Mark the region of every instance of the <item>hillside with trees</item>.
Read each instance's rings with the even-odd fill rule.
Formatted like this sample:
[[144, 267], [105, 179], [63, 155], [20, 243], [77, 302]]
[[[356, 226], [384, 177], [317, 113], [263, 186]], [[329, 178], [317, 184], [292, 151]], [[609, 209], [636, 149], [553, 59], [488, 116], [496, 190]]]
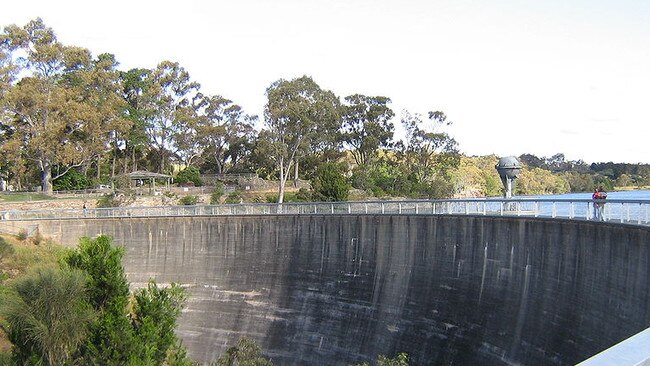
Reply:
[[[284, 202], [287, 187], [297, 187], [300, 180], [311, 182], [312, 188], [302, 199], [327, 200], [346, 198], [344, 190], [355, 189], [367, 197], [438, 198], [472, 196], [499, 196], [502, 187], [494, 168], [496, 156], [471, 157], [462, 155], [455, 139], [446, 132], [451, 120], [442, 110], [393, 112], [390, 97], [357, 94], [341, 97], [321, 87], [309, 76], [277, 80], [267, 87], [263, 116], [250, 115], [234, 102], [220, 95], [208, 94], [183, 66], [165, 59], [154, 68], [120, 69], [117, 55], [107, 53], [96, 56], [83, 47], [65, 45], [59, 42], [53, 29], [36, 19], [23, 26], [9, 25], [0, 34], [0, 190], [39, 190], [47, 194], [55, 190], [74, 190], [114, 184], [125, 173], [144, 171], [174, 175], [187, 168], [194, 174], [253, 173], [264, 179], [277, 182], [276, 202]], [[606, 163], [586, 164], [581, 161], [566, 161], [561, 153], [548, 158], [525, 154], [519, 157], [525, 166], [515, 194], [539, 194], [590, 191], [597, 185], [610, 189], [621, 186], [643, 187], [650, 184], [650, 165]], [[394, 133], [398, 127], [406, 133], [398, 140]]]

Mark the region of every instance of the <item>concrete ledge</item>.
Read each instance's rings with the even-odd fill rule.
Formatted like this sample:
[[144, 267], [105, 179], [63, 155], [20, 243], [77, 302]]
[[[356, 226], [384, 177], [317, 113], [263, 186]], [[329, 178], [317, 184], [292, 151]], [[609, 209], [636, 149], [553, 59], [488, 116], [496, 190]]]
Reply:
[[649, 328], [613, 346], [578, 364], [577, 366], [650, 366], [650, 328]]

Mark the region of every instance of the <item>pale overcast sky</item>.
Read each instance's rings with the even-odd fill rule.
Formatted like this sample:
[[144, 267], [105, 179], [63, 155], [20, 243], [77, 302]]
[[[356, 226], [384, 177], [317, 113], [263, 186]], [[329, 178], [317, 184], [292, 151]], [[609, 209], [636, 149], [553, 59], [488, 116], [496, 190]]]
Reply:
[[278, 78], [292, 79], [306, 74], [341, 97], [356, 93], [390, 97], [397, 116], [404, 109], [416, 114], [442, 109], [454, 123], [447, 131], [458, 141], [462, 153], [469, 155], [518, 155], [529, 152], [541, 157], [563, 152], [568, 160], [650, 163], [650, 0], [301, 0], [161, 1], [115, 0], [111, 2], [27, 0], [4, 2], [0, 8], [0, 25], [21, 25], [39, 16], [53, 29], [62, 43], [89, 48], [95, 55], [106, 52], [115, 54], [123, 70], [135, 67], [152, 68], [162, 60], [178, 61], [206, 93], [223, 95], [243, 107], [248, 113], [260, 115], [265, 101], [265, 89]]

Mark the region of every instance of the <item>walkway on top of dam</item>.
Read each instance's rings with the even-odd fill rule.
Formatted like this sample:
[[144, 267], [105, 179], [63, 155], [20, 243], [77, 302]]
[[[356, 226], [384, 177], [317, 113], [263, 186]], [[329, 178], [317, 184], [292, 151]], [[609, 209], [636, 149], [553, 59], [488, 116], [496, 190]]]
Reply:
[[136, 207], [60, 209], [36, 210], [20, 210], [0, 211], [0, 220], [33, 220], [97, 218], [191, 216], [254, 215], [295, 215], [362, 214], [469, 215], [554, 218], [599, 221], [596, 203], [604, 203], [601, 213], [602, 221], [638, 225], [650, 225], [650, 200], [620, 200], [610, 199], [596, 202], [591, 199], [560, 199], [526, 198], [497, 199], [491, 198], [473, 198], [468, 199], [416, 200], [384, 201], [365, 201], [269, 204], [271, 203], [176, 206]]

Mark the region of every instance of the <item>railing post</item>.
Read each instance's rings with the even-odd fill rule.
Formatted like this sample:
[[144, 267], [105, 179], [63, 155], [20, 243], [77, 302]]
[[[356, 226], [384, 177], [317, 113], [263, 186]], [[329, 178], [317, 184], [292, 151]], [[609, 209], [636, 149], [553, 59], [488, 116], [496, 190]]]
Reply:
[[381, 204], [381, 213], [384, 214], [385, 212], [385, 206], [383, 201]]

